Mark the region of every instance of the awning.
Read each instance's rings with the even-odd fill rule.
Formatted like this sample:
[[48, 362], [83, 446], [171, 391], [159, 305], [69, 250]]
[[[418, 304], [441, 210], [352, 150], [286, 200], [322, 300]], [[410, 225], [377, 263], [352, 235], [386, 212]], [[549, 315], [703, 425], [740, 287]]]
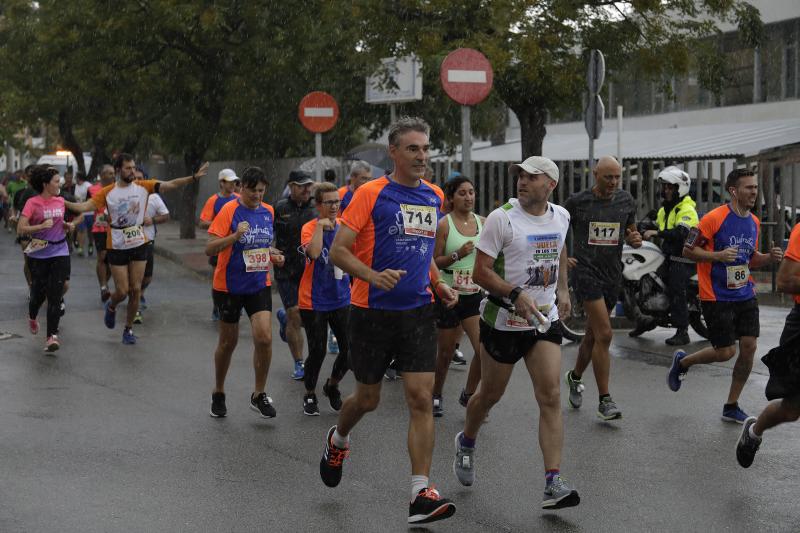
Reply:
[[[760, 151], [800, 142], [800, 120], [796, 119], [778, 120], [650, 129], [629, 129], [622, 133], [622, 154], [624, 159], [653, 158], [689, 158], [693, 159], [746, 157], [756, 155]], [[584, 131], [562, 132], [554, 131], [546, 135], [543, 146], [543, 155], [554, 160], [585, 160], [588, 156], [588, 137]], [[494, 147], [488, 142], [473, 142], [472, 161], [518, 161], [521, 157], [521, 143], [518, 139]], [[599, 139], [595, 141], [595, 156], [617, 155], [617, 136], [614, 121], [608, 121]], [[445, 155], [436, 155], [433, 159], [447, 159]], [[460, 160], [460, 149], [455, 158]]]

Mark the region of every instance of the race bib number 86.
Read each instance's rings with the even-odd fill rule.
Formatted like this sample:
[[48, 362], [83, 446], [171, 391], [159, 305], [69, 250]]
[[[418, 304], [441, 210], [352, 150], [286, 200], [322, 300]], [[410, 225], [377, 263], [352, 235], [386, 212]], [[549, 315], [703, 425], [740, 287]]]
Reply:
[[727, 289], [738, 289], [743, 287], [748, 283], [750, 274], [748, 265], [735, 265], [726, 267], [727, 279]]
[[435, 233], [437, 222], [436, 208], [429, 206], [422, 206], [406, 204], [400, 204], [403, 217], [404, 234], [409, 235], [423, 236], [432, 238], [435, 237]]

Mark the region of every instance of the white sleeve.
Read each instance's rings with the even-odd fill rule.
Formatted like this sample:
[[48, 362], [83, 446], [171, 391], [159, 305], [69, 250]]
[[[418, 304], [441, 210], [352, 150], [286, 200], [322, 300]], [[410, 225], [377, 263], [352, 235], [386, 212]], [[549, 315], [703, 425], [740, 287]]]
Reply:
[[169, 214], [168, 209], [159, 194], [150, 194], [149, 202], [153, 205], [155, 211], [155, 215], [162, 215]]
[[482, 229], [477, 247], [480, 251], [493, 258], [497, 258], [504, 246], [506, 233], [509, 222], [507, 217], [502, 209], [496, 209], [490, 213], [486, 219]]

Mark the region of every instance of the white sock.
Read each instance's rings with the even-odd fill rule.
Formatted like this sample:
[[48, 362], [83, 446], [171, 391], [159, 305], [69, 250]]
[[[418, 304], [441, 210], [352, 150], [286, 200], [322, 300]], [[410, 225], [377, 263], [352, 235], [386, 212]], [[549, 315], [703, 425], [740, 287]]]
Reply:
[[429, 483], [429, 479], [427, 476], [417, 475], [411, 475], [411, 501], [413, 502], [420, 490], [427, 488]]
[[750, 436], [750, 437], [760, 441], [761, 440], [761, 436], [756, 435], [754, 431], [754, 428], [755, 424], [753, 424], [748, 428], [748, 432]]
[[338, 448], [343, 449], [347, 448], [349, 441], [349, 436], [343, 436], [338, 432], [337, 428], [333, 433], [331, 439], [331, 443]]

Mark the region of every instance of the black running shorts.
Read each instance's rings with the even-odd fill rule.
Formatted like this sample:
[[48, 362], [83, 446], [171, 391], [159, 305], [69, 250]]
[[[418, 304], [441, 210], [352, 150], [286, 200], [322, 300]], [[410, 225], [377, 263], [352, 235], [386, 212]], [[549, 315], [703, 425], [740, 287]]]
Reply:
[[434, 303], [415, 309], [400, 311], [373, 309], [351, 306], [349, 326], [350, 346], [350, 367], [357, 381], [369, 385], [379, 383], [391, 361], [395, 360], [395, 368], [401, 372], [433, 372], [435, 368], [437, 345], [437, 337], [435, 325], [436, 311]]
[[450, 329], [455, 328], [463, 321], [469, 318], [480, 314], [480, 304], [483, 297], [481, 292], [468, 295], [460, 295], [457, 303], [454, 307], [449, 309], [441, 303], [437, 303], [438, 311], [438, 316], [436, 324], [438, 329]]
[[758, 302], [755, 297], [748, 300], [735, 302], [706, 301], [700, 302], [709, 333], [709, 340], [714, 348], [733, 346], [736, 340], [743, 336], [754, 337], [759, 337], [760, 330]]
[[619, 298], [620, 290], [620, 285], [606, 280], [602, 280], [587, 273], [582, 272], [576, 268], [572, 280], [575, 296], [579, 302], [591, 301], [600, 299], [604, 299], [606, 307], [609, 311], [614, 308]]
[[488, 354], [497, 362], [512, 365], [529, 354], [534, 345], [540, 341], [547, 341], [560, 346], [562, 342], [561, 328], [557, 321], [553, 323], [548, 331], [542, 334], [535, 330], [510, 331], [496, 330], [481, 319], [480, 324], [480, 340], [481, 344]]
[[154, 244], [152, 241], [145, 244], [147, 251], [146, 268], [145, 266], [144, 277], [149, 278], [153, 276], [154, 262]]
[[105, 251], [107, 248], [107, 236], [106, 232], [94, 232], [91, 234], [93, 239], [95, 249], [99, 252]]
[[271, 292], [270, 287], [265, 287], [258, 292], [251, 294], [233, 294], [221, 291], [213, 290], [212, 295], [215, 307], [219, 310], [220, 318], [223, 322], [233, 324], [238, 324], [243, 308], [249, 317], [261, 311], [272, 312]]
[[135, 248], [120, 250], [112, 249], [108, 249], [106, 257], [109, 264], [115, 266], [126, 266], [133, 262], [138, 261], [147, 262], [147, 244], [143, 244]]

